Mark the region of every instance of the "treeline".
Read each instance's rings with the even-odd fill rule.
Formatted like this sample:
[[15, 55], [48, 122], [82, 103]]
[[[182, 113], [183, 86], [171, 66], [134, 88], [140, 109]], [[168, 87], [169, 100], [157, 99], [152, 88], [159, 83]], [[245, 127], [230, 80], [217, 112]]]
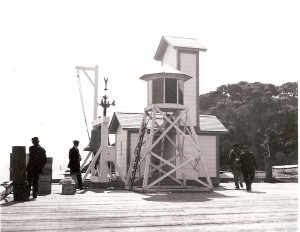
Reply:
[[229, 131], [229, 133], [220, 137], [220, 170], [226, 170], [228, 166], [228, 155], [232, 144], [237, 142], [242, 145], [248, 145], [251, 151], [255, 153], [258, 164], [260, 170], [264, 170], [264, 157], [270, 155], [272, 163], [272, 165], [283, 165], [298, 164], [298, 82], [289, 82], [280, 86], [276, 86], [271, 84], [265, 84], [257, 82], [253, 83], [243, 81], [236, 84], [221, 85], [217, 90], [199, 96], [200, 100], [200, 114], [208, 114], [215, 115]]

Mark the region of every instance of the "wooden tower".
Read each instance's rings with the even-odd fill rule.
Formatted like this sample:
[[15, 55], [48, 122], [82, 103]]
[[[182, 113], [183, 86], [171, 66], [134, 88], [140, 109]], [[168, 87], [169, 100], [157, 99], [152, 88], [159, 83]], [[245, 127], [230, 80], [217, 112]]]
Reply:
[[[147, 192], [154, 188], [156, 192], [161, 189], [171, 188], [170, 183], [172, 181], [172, 189], [187, 189], [196, 187], [188, 185], [188, 180], [192, 180], [199, 185], [213, 191], [213, 186], [207, 172], [195, 130], [195, 120], [190, 116], [189, 105], [184, 104], [185, 100], [185, 83], [194, 78], [168, 65], [162, 65], [159, 71], [143, 75], [140, 79], [147, 81], [148, 87], [148, 105], [144, 110], [144, 116], [141, 124], [137, 143], [125, 181], [125, 186], [131, 190], [138, 190], [137, 183], [141, 184], [141, 190]], [[199, 179], [197, 167], [199, 162], [205, 173], [206, 182]], [[194, 154], [184, 154], [184, 148], [187, 141], [194, 149]]]

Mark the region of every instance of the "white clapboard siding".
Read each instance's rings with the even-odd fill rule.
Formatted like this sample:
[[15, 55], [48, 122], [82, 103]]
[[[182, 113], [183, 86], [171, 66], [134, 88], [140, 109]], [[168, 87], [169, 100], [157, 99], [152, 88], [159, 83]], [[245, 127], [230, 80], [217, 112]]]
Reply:
[[163, 58], [162, 63], [164, 65], [166, 64], [176, 69], [177, 69], [177, 53], [175, 49], [171, 46], [168, 46], [166, 50], [165, 54]]
[[193, 78], [185, 82], [184, 87], [184, 104], [188, 106], [189, 108], [189, 113], [191, 120], [191, 124], [194, 126], [198, 126], [197, 123], [197, 119], [198, 115], [197, 110], [197, 88], [199, 88], [197, 85], [197, 58], [196, 54], [185, 53], [181, 53], [180, 62], [180, 70], [185, 73], [193, 77]]
[[[217, 177], [217, 151], [216, 136], [204, 136], [200, 135], [199, 138], [200, 148], [204, 155], [204, 161], [206, 166], [206, 170], [207, 170], [210, 177]], [[205, 176], [205, 173], [203, 169], [199, 163], [199, 177], [201, 177]]]
[[127, 147], [127, 132], [124, 130], [123, 130], [121, 126], [120, 126], [117, 131], [116, 136], [116, 161], [120, 168], [122, 173], [125, 174], [127, 173], [127, 162], [126, 164], [127, 159], [126, 155]]
[[[203, 160], [207, 171], [209, 176], [212, 177], [216, 177], [217, 160], [216, 159], [216, 137], [214, 136], [208, 136], [200, 135], [202, 136], [198, 136], [201, 151], [203, 154]], [[196, 169], [199, 172], [195, 172], [195, 171], [192, 166], [189, 165], [185, 166], [185, 170], [188, 174], [193, 176], [196, 177], [205, 177], [205, 173], [203, 168], [200, 162], [199, 163]], [[194, 157], [195, 157], [195, 147], [187, 140], [185, 140], [184, 153], [185, 157], [189, 158]], [[182, 175], [181, 171], [176, 173], [177, 178], [181, 179]], [[180, 163], [180, 161], [177, 157], [176, 163]], [[187, 177], [187, 179], [192, 179], [189, 177]]]

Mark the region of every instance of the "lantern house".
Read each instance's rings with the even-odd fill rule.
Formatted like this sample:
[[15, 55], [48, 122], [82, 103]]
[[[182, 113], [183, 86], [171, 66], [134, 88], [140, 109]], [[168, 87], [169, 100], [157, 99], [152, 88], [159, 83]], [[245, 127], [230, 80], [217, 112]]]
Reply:
[[156, 72], [144, 75], [139, 79], [147, 81], [148, 89], [148, 105], [157, 104], [177, 104], [184, 105], [184, 82], [193, 78], [167, 65], [164, 65]]

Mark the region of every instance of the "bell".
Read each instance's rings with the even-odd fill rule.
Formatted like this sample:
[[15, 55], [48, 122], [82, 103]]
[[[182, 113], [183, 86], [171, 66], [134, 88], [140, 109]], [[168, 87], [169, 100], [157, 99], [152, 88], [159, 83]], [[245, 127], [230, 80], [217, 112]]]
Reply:
[[98, 128], [94, 128], [91, 132], [91, 138], [89, 144], [82, 150], [86, 151], [90, 151], [97, 152], [101, 145], [101, 126], [96, 127]]

